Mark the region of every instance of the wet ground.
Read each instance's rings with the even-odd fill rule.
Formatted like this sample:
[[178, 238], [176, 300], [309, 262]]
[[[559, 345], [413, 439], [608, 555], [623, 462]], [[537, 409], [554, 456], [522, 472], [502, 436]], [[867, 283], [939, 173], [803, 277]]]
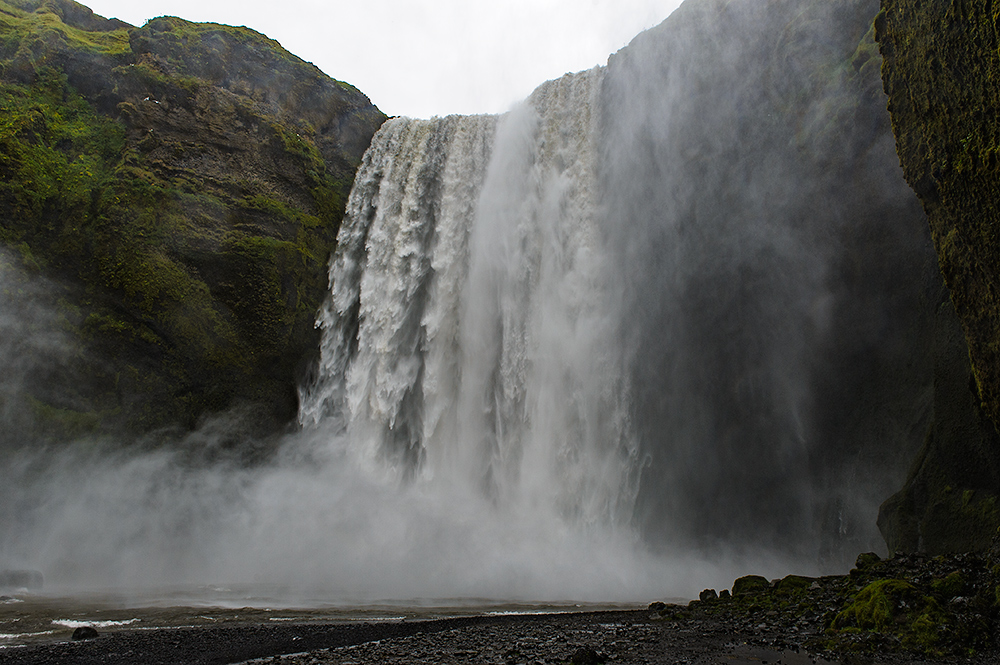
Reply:
[[[740, 600], [717, 600], [647, 607], [581, 606], [577, 604], [498, 604], [482, 600], [424, 603], [417, 601], [329, 605], [307, 598], [298, 610], [280, 606], [273, 597], [217, 588], [178, 592], [153, 590], [142, 595], [24, 593], [0, 596], [0, 665], [68, 664], [149, 665], [249, 663], [280, 665], [414, 665], [418, 663], [505, 665], [574, 665], [663, 663], [670, 665], [825, 665], [928, 664], [998, 665], [1000, 656], [994, 648], [966, 657], [920, 658], [905, 654], [897, 646], [886, 650], [869, 646], [890, 642], [868, 641], [863, 653], [808, 652], [825, 637], [828, 622], [822, 617], [842, 606], [842, 595], [859, 590], [879, 569], [876, 565], [848, 576], [802, 579], [801, 597], [786, 594], [789, 578], [774, 581]], [[73, 641], [73, 631], [85, 625], [97, 629], [97, 638]], [[926, 562], [913, 570], [936, 574], [941, 572]], [[878, 565], [900, 567], [898, 560]], [[789, 609], [776, 610], [778, 599]]]
[[129, 625], [108, 627], [97, 639], [82, 641], [48, 641], [0, 650], [0, 664], [65, 663], [138, 665], [252, 663], [294, 665], [394, 663], [400, 665], [423, 663], [457, 664], [462, 663], [546, 665], [561, 663], [668, 663], [745, 665], [763, 663], [806, 665], [831, 663], [791, 647], [757, 643], [752, 636], [734, 634], [723, 625], [707, 622], [684, 626], [662, 621], [656, 613], [643, 610], [521, 615], [486, 615], [424, 621], [360, 621], [336, 623], [238, 623], [235, 617], [230, 624], [141, 630]]

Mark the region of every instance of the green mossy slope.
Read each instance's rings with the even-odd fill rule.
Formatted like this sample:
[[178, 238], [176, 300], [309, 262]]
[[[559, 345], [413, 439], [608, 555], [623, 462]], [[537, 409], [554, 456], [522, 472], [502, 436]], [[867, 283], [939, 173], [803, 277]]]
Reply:
[[936, 384], [951, 383], [949, 402], [936, 415], [937, 420], [905, 488], [883, 506], [880, 523], [891, 547], [912, 551], [947, 552], [985, 549], [1000, 523], [1000, 442], [995, 425], [1000, 422], [1000, 175], [997, 155], [1000, 131], [996, 116], [1000, 101], [1000, 59], [997, 28], [1000, 11], [991, 0], [883, 0], [876, 24], [876, 35], [884, 61], [882, 71], [897, 148], [906, 179], [919, 196], [928, 217], [942, 272], [968, 343], [968, 357], [946, 360], [953, 370], [950, 378], [935, 375]]
[[80, 422], [57, 414], [81, 414], [94, 431], [141, 431], [172, 424], [190, 426], [207, 413], [251, 402], [262, 427], [278, 427], [296, 413], [296, 382], [317, 343], [313, 317], [326, 290], [326, 268], [356, 166], [384, 116], [355, 88], [333, 80], [253, 30], [162, 17], [137, 28], [104, 19], [68, 0], [14, 0], [0, 3], [0, 241], [11, 249], [22, 269], [54, 280], [50, 305], [62, 312], [72, 348], [59, 371], [69, 377], [61, 391], [28, 391], [20, 398], [34, 402], [35, 428], [67, 434], [53, 419]]
[[660, 617], [683, 628], [699, 620], [711, 619], [724, 626], [729, 634], [751, 636], [748, 642], [785, 651], [806, 649], [815, 661], [816, 655], [843, 663], [868, 662], [902, 663], [923, 662], [996, 662], [998, 621], [1000, 614], [1000, 569], [994, 556], [973, 554], [930, 557], [919, 555], [900, 555], [884, 561], [872, 553], [861, 554], [849, 574], [814, 578], [791, 575], [768, 582], [763, 578], [749, 589], [740, 589], [742, 577], [734, 582], [732, 591], [705, 590], [686, 607], [655, 605]]

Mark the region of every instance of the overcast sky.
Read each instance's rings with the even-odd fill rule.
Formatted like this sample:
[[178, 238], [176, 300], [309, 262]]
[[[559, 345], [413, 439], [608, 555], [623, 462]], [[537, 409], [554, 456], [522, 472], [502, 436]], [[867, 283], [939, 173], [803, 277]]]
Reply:
[[386, 114], [425, 117], [455, 113], [492, 113], [505, 111], [546, 80], [606, 63], [608, 56], [628, 43], [639, 32], [660, 23], [682, 0], [285, 0], [281, 2], [250, 0], [80, 0], [100, 15], [117, 18], [138, 26], [154, 16], [173, 15], [189, 20], [244, 25], [270, 36], [296, 55], [313, 63], [330, 76], [354, 84]]

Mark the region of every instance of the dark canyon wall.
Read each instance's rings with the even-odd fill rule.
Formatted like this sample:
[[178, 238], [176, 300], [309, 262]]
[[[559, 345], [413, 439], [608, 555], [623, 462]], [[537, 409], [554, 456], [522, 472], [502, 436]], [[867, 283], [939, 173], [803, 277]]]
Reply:
[[934, 413], [931, 397], [935, 313], [943, 293], [923, 215], [898, 166], [878, 71], [880, 63], [871, 22], [879, 7], [873, 0], [747, 2], [708, 0], [684, 3], [665, 23], [642, 34], [610, 60], [603, 97], [603, 149], [600, 168], [609, 225], [625, 274], [628, 319], [623, 324], [633, 346], [634, 416], [647, 456], [638, 502], [645, 531], [670, 542], [759, 542], [792, 550], [817, 547], [828, 561], [881, 545], [874, 523], [878, 505], [900, 484]]
[[4, 309], [21, 313], [5, 319], [7, 366], [19, 368], [2, 381], [3, 439], [18, 444], [29, 431], [56, 439], [87, 433], [148, 430], [170, 424], [193, 425], [202, 414], [243, 405], [257, 432], [289, 423], [297, 409], [296, 386], [319, 342], [312, 323], [326, 289], [328, 261], [357, 164], [384, 117], [358, 89], [332, 79], [253, 30], [160, 17], [139, 28], [100, 17], [71, 0], [12, 0], [0, 3], [0, 227]]
[[[997, 157], [1000, 128], [996, 116], [1000, 98], [1000, 56], [998, 52], [998, 9], [991, 0], [884, 0], [876, 22], [877, 38], [884, 60], [882, 72], [898, 152], [907, 181], [918, 194], [926, 212], [942, 272], [968, 343], [967, 353], [944, 353], [935, 376], [937, 389], [935, 422], [905, 488], [884, 506], [879, 521], [891, 546], [934, 553], [987, 548], [1000, 523], [1000, 443], [995, 425], [1000, 421], [1000, 168]], [[960, 337], [960, 330], [949, 325], [951, 337]]]

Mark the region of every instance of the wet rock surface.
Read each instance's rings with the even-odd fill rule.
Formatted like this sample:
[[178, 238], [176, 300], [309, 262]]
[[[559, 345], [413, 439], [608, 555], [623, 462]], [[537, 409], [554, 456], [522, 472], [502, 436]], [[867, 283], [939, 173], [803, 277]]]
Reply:
[[357, 665], [373, 663], [413, 664], [418, 663], [528, 665], [616, 663], [683, 663], [688, 665], [769, 663], [786, 665], [939, 663], [981, 665], [998, 663], [998, 562], [969, 553], [947, 557], [898, 556], [884, 561], [866, 553], [848, 575], [813, 578], [794, 575], [760, 584], [738, 583], [739, 593], [702, 593], [703, 599], [680, 605], [657, 602], [638, 610], [528, 615], [478, 616], [434, 620], [351, 623], [243, 624], [238, 626], [106, 631], [93, 640], [37, 645], [0, 650], [0, 664], [59, 663], [171, 664], [176, 663], [281, 663], [287, 665]]
[[[946, 553], [971, 550], [985, 551], [1000, 523], [1000, 439], [996, 427], [1000, 420], [1000, 348], [996, 341], [1000, 330], [1000, 244], [995, 233], [1000, 215], [1000, 169], [997, 162], [998, 128], [993, 112], [1000, 98], [1000, 56], [997, 49], [997, 16], [993, 1], [982, 0], [956, 3], [945, 0], [883, 0], [874, 28], [883, 60], [881, 71], [900, 162], [906, 179], [920, 199], [928, 219], [941, 270], [968, 344], [968, 354], [950, 355], [936, 351], [935, 386], [935, 422], [904, 489], [885, 504], [879, 522], [891, 548]], [[961, 336], [943, 329], [938, 334]]]
[[665, 619], [654, 611], [630, 611], [447, 619], [439, 621], [338, 625], [303, 624], [284, 626], [256, 625], [240, 627], [108, 632], [93, 640], [14, 649], [0, 651], [0, 663], [150, 663], [283, 663], [287, 665], [369, 663], [496, 663], [500, 664], [597, 663], [778, 663], [826, 663], [787, 644], [771, 644], [767, 638], [733, 632], [728, 624], [708, 617], [674, 620]]
[[516, 621], [468, 626], [431, 634], [427, 633], [347, 647], [327, 649], [304, 654], [262, 660], [257, 662], [296, 665], [383, 663], [409, 664], [424, 663], [482, 663], [512, 665], [627, 663], [747, 663], [826, 663], [802, 651], [755, 643], [751, 636], [734, 634], [723, 624], [712, 620], [696, 619], [680, 623], [663, 620], [653, 613], [639, 611], [630, 613], [521, 617]]

